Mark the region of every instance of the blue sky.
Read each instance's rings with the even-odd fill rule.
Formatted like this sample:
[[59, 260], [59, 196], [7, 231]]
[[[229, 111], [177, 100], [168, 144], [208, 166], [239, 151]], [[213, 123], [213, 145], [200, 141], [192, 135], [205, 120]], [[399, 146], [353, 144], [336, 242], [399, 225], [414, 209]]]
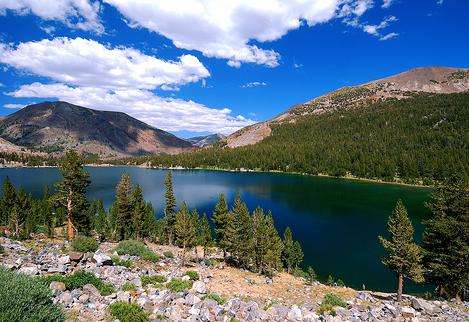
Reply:
[[459, 0], [395, 1], [347, 0], [272, 0], [248, 1], [182, 0], [178, 1], [72, 0], [36, 1], [32, 0], [0, 1], [0, 115], [6, 115], [29, 103], [60, 99], [95, 109], [123, 111], [152, 125], [184, 137], [214, 132], [230, 133], [243, 126], [270, 118], [292, 106], [343, 86], [359, 84], [420, 66], [442, 66], [469, 67], [469, 3]]

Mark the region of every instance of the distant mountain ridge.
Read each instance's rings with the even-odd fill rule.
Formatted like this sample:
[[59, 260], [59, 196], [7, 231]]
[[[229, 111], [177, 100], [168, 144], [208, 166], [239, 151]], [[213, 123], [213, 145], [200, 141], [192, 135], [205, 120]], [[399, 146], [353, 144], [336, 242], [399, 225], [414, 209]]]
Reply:
[[211, 146], [226, 138], [226, 136], [222, 134], [217, 133], [215, 134], [211, 134], [204, 136], [190, 137], [192, 138], [187, 139], [187, 141], [191, 142], [194, 146], [201, 147], [206, 147]]
[[225, 141], [228, 147], [236, 147], [254, 144], [269, 136], [272, 130], [272, 126], [279, 123], [294, 123], [298, 117], [319, 114], [330, 111], [355, 108], [369, 104], [393, 98], [401, 99], [409, 97], [414, 93], [420, 92], [433, 93], [455, 93], [469, 91], [469, 68], [426, 67], [414, 69], [388, 77], [352, 87], [345, 87], [321, 96], [302, 104], [295, 105], [283, 113], [269, 120], [248, 126], [228, 136]]
[[155, 128], [124, 113], [119, 112], [101, 111], [87, 108], [60, 101], [55, 102], [45, 102], [28, 106], [0, 120], [0, 137], [5, 140], [17, 146], [25, 147], [29, 149], [56, 154], [61, 154], [67, 149], [75, 149], [83, 154], [96, 154], [103, 157], [114, 157], [164, 153], [173, 154], [189, 150], [193, 148], [191, 143], [162, 130]]

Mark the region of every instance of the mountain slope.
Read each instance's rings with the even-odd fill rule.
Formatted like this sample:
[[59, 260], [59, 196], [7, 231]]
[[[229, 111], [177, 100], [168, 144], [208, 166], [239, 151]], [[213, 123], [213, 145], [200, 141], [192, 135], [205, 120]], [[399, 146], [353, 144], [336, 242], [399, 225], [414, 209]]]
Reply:
[[200, 147], [206, 147], [211, 146], [226, 138], [226, 136], [225, 135], [216, 133], [217, 134], [212, 134], [204, 136], [201, 136], [193, 137], [186, 140], [190, 142], [195, 146]]
[[368, 104], [355, 109], [340, 109], [332, 113], [310, 114], [295, 117], [294, 122], [279, 122], [270, 124], [271, 134], [263, 140], [255, 144], [235, 148], [217, 147], [171, 156], [153, 156], [151, 163], [156, 166], [172, 166], [176, 165], [188, 168], [200, 167], [230, 169], [250, 169], [264, 171], [276, 171], [339, 176], [348, 176], [397, 182], [429, 184], [457, 176], [469, 182], [469, 92], [446, 94], [420, 93], [404, 99], [389, 99]]
[[164, 131], [152, 127], [123, 113], [117, 112], [99, 111], [59, 101], [57, 102], [46, 102], [27, 106], [0, 121], [0, 137], [14, 144], [32, 149], [58, 154], [62, 153], [67, 149], [73, 148], [84, 154], [96, 154], [102, 157], [140, 155], [154, 153], [166, 153], [173, 154], [191, 149], [192, 144]]
[[310, 115], [317, 115], [331, 111], [355, 108], [394, 98], [401, 99], [411, 97], [415, 92], [435, 93], [439, 94], [463, 92], [469, 90], [469, 69], [463, 68], [432, 67], [413, 69], [409, 71], [361, 85], [350, 87], [345, 87], [302, 104], [296, 105], [273, 119], [246, 127], [228, 136], [226, 140], [227, 147], [238, 147], [257, 143], [270, 135], [272, 128], [275, 124], [295, 122], [298, 117]]

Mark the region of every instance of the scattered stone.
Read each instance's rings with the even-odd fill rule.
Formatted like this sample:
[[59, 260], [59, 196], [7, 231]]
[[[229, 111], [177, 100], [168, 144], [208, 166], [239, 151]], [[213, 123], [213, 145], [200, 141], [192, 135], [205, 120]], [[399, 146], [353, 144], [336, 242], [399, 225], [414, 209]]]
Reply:
[[402, 317], [407, 318], [412, 318], [416, 316], [416, 312], [413, 308], [405, 306], [401, 308], [401, 313]]
[[85, 255], [81, 252], [74, 251], [70, 251], [69, 253], [69, 257], [70, 261], [75, 262], [79, 262], [84, 256]]
[[37, 275], [39, 272], [38, 266], [33, 264], [31, 265], [23, 266], [17, 271], [19, 272], [28, 275]]
[[294, 321], [298, 321], [302, 320], [302, 313], [298, 306], [294, 305], [293, 305], [290, 311], [288, 312], [287, 316], [288, 320]]
[[198, 281], [196, 281], [193, 283], [192, 290], [200, 294], [205, 294], [206, 292], [206, 287], [204, 282]]
[[49, 286], [50, 289], [57, 292], [61, 292], [65, 290], [66, 289], [66, 285], [62, 282], [54, 281], [52, 281]]
[[432, 314], [436, 311], [437, 307], [429, 302], [423, 299], [415, 298], [415, 297], [411, 299], [412, 306], [413, 308], [419, 311], [423, 311], [427, 313]]
[[113, 265], [113, 263], [110, 256], [98, 250], [93, 256], [93, 260], [94, 260], [97, 266], [109, 265]]

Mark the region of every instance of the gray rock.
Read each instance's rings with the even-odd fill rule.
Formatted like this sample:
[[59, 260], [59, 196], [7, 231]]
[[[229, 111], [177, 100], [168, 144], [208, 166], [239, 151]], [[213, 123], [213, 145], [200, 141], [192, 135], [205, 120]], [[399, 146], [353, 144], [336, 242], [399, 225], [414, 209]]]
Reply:
[[98, 250], [93, 256], [93, 260], [94, 260], [97, 266], [110, 265], [114, 264], [113, 263], [110, 257], [106, 254]]
[[200, 294], [205, 294], [206, 292], [206, 287], [204, 282], [200, 281], [196, 281], [193, 283], [192, 290]]
[[88, 294], [84, 293], [85, 294], [80, 295], [78, 299], [80, 301], [78, 302], [84, 303], [89, 302], [87, 301], [91, 298], [90, 297]]
[[413, 308], [419, 311], [424, 311], [425, 313], [432, 314], [437, 310], [437, 307], [430, 302], [422, 299], [416, 298], [412, 298], [411, 302]]
[[201, 302], [201, 299], [197, 296], [191, 293], [189, 293], [185, 298], [185, 304], [192, 306]]
[[61, 293], [58, 298], [59, 302], [66, 306], [70, 305], [72, 303], [73, 299], [71, 293], [68, 291], [64, 291], [66, 292]]
[[26, 265], [21, 267], [18, 271], [20, 273], [22, 273], [28, 275], [36, 275], [39, 273], [39, 269], [37, 265], [31, 264], [26, 266]]
[[287, 315], [287, 319], [293, 321], [298, 321], [302, 320], [303, 316], [301, 311], [298, 306], [294, 305], [293, 305]]
[[50, 289], [54, 291], [61, 292], [65, 290], [66, 289], [66, 285], [62, 282], [54, 281], [52, 281], [49, 286]]
[[397, 308], [389, 303], [385, 303], [384, 306], [385, 310], [386, 310], [394, 316], [392, 317], [397, 317]]
[[401, 313], [402, 317], [407, 318], [412, 318], [416, 316], [416, 312], [413, 308], [405, 306], [401, 308]]
[[95, 297], [99, 297], [100, 296], [100, 292], [99, 291], [94, 285], [90, 284], [87, 284], [82, 287], [83, 291], [84, 292], [90, 295]]
[[119, 291], [118, 293], [117, 291], [117, 298], [116, 296], [117, 301], [119, 301], [130, 302], [131, 296], [129, 292], [125, 291], [123, 292]]
[[58, 264], [61, 265], [69, 264], [70, 263], [70, 259], [69, 255], [64, 255], [66, 256], [62, 256], [57, 259]]
[[85, 255], [81, 252], [74, 251], [70, 251], [69, 253], [69, 257], [70, 261], [77, 262], [79, 262], [83, 257]]

